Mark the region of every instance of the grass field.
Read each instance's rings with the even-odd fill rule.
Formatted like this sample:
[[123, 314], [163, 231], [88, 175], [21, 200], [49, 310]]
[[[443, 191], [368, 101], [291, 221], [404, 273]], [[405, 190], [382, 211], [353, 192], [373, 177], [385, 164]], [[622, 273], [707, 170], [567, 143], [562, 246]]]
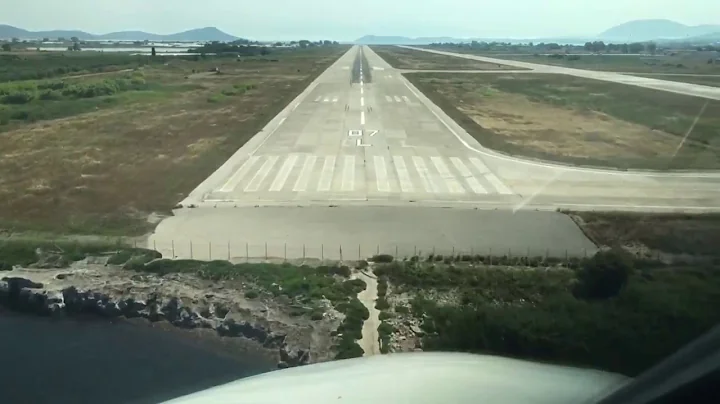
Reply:
[[661, 80], [674, 81], [695, 84], [710, 86], [715, 87], [720, 87], [720, 75], [675, 75], [653, 74], [632, 74], [635, 76], [651, 78]]
[[114, 71], [142, 66], [148, 64], [165, 63], [163, 58], [150, 58], [146, 56], [131, 56], [127, 54], [109, 52], [105, 53], [95, 52], [17, 52], [15, 53], [0, 53], [0, 83], [12, 81], [25, 80], [44, 79], [69, 75], [79, 75]]
[[[218, 167], [347, 49], [343, 47], [325, 47], [303, 50], [276, 52], [264, 58], [249, 58], [237, 61], [233, 58], [166, 58], [165, 62], [145, 65], [131, 72], [62, 80], [55, 78], [38, 81], [15, 81], [1, 86], [14, 94], [20, 86], [33, 97], [25, 103], [13, 102], [0, 104], [0, 116], [11, 116], [0, 129], [0, 229], [12, 232], [26, 231], [110, 235], [136, 235], [145, 233], [154, 226], [147, 219], [152, 213], [167, 214], [175, 204]], [[45, 98], [43, 86], [59, 87], [53, 97]], [[118, 81], [130, 85], [120, 89]], [[217, 67], [221, 73], [208, 72]]]
[[668, 55], [563, 55], [529, 54], [525, 55], [515, 54], [489, 53], [467, 48], [457, 49], [437, 48], [437, 50], [491, 57], [500, 59], [515, 60], [525, 62], [602, 71], [649, 73], [682, 73], [705, 74], [720, 74], [720, 63], [708, 63], [708, 59], [717, 58], [714, 52], [681, 52], [672, 56]]
[[523, 70], [509, 66], [491, 63], [487, 63], [473, 60], [441, 55], [420, 51], [402, 48], [395, 46], [371, 46], [372, 50], [385, 61], [395, 68], [404, 69], [427, 70], [440, 69], [463, 70]]
[[601, 246], [620, 246], [638, 252], [644, 251], [654, 257], [653, 251], [668, 254], [709, 257], [720, 257], [720, 249], [716, 248], [720, 240], [720, 214], [676, 214], [613, 212], [571, 212], [570, 214], [583, 231], [592, 241]]
[[[476, 75], [425, 73], [413, 73], [404, 75], [483, 145], [492, 149], [516, 155], [575, 164], [623, 168], [668, 169], [720, 169], [720, 102], [666, 92], [607, 82], [561, 75], [519, 74]], [[704, 112], [675, 156], [675, 151], [703, 108]]]

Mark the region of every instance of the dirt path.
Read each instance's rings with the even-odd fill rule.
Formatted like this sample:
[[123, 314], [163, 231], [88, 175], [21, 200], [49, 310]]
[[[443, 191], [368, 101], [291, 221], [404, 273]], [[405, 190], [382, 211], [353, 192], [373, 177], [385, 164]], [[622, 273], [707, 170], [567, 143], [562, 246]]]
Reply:
[[363, 323], [362, 334], [362, 339], [357, 342], [364, 351], [364, 356], [376, 355], [380, 354], [378, 328], [380, 324], [379, 315], [379, 311], [375, 307], [375, 301], [377, 298], [377, 279], [361, 272], [356, 276], [367, 284], [366, 289], [359, 293], [357, 297], [369, 310], [369, 318]]

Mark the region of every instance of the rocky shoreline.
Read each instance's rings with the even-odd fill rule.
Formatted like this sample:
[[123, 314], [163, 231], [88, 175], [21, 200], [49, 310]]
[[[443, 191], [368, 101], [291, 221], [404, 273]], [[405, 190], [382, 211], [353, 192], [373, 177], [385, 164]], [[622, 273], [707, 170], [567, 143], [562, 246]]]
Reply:
[[329, 303], [322, 320], [313, 321], [303, 316], [290, 316], [292, 302], [261, 295], [252, 299], [244, 297], [248, 285], [234, 282], [208, 282], [186, 274], [157, 275], [136, 273], [93, 262], [76, 262], [71, 268], [55, 269], [32, 269], [19, 268], [3, 273], [4, 277], [0, 280], [0, 305], [14, 311], [56, 317], [91, 314], [107, 318], [143, 318], [153, 322], [167, 322], [180, 329], [213, 329], [219, 336], [244, 338], [276, 358], [278, 368], [292, 367], [333, 359], [331, 333], [342, 320], [342, 314], [335, 311]]

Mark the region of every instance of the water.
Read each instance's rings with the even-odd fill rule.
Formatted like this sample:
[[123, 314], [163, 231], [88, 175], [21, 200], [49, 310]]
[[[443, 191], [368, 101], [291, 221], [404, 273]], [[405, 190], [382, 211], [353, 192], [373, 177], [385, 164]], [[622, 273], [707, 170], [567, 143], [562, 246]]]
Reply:
[[0, 311], [0, 355], [2, 362], [0, 369], [0, 400], [4, 403], [52, 403], [65, 402], [78, 403], [155, 403], [228, 382], [274, 369], [276, 364], [258, 353], [246, 350], [241, 352], [227, 344], [221, 346], [220, 337], [201, 337], [191, 332], [157, 328], [141, 323], [92, 319], [55, 320], [47, 318], [26, 316]]

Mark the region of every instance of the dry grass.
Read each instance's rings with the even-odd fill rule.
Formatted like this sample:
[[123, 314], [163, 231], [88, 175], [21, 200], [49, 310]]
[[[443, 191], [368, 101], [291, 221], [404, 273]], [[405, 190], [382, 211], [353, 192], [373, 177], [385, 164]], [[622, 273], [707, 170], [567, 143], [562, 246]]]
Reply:
[[371, 49], [394, 68], [420, 70], [441, 70], [445, 69], [450, 70], [524, 70], [500, 64], [489, 63], [456, 57], [442, 55], [402, 48], [395, 46], [371, 46]]
[[577, 164], [626, 168], [678, 169], [683, 168], [699, 169], [720, 168], [720, 139], [717, 135], [720, 127], [720, 102], [709, 101], [704, 113], [676, 156], [675, 151], [707, 100], [699, 98], [599, 81], [558, 75], [516, 74], [481, 75], [419, 73], [405, 75], [409, 79], [486, 147], [518, 155]]
[[[262, 60], [240, 62], [230, 59], [191, 61], [174, 60], [167, 65], [145, 67], [145, 78], [157, 91], [118, 94], [110, 108], [66, 118], [29, 124], [5, 132], [0, 137], [0, 227], [17, 231], [44, 231], [64, 233], [129, 235], [144, 233], [152, 227], [146, 218], [153, 213], [168, 213], [171, 208], [259, 130], [312, 80], [344, 52], [343, 47], [272, 56], [278, 61]], [[251, 84], [255, 87], [235, 96], [225, 96], [220, 92]], [[222, 73], [190, 78], [193, 69], [203, 72], [217, 65]]]

